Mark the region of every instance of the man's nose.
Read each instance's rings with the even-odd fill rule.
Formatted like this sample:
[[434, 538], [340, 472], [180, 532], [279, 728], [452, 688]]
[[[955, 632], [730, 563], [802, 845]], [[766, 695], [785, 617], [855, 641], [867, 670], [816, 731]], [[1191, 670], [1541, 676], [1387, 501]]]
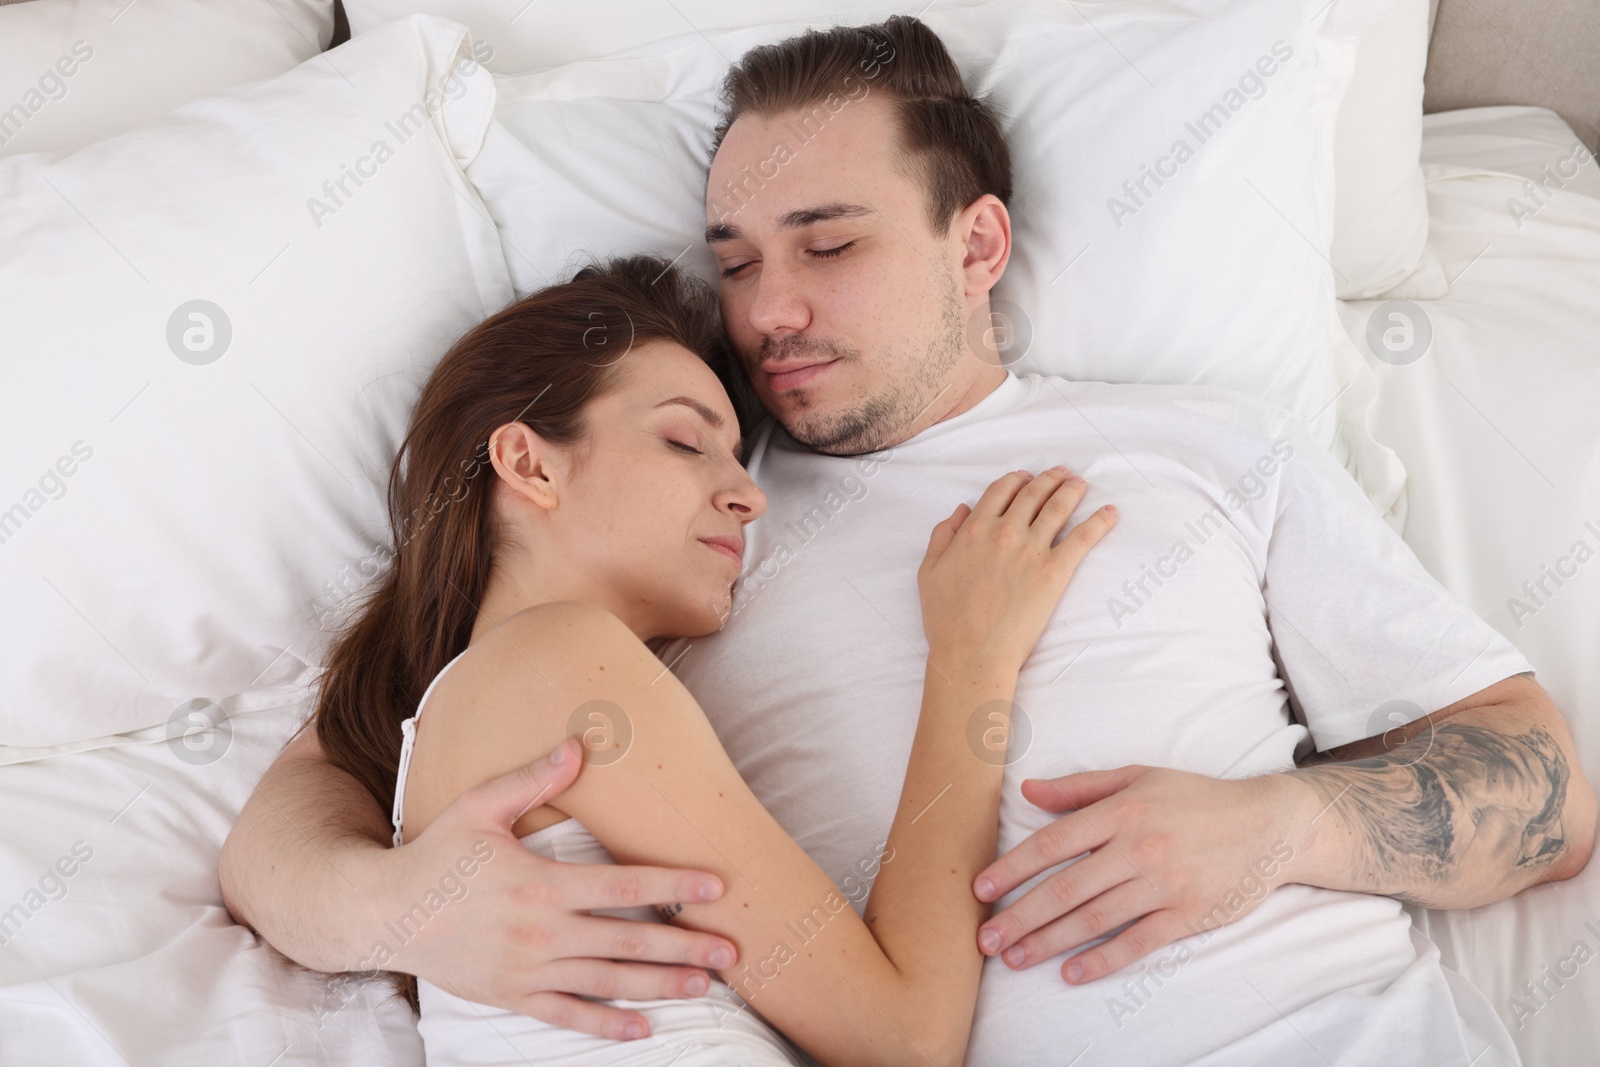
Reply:
[[805, 330], [810, 322], [809, 306], [800, 282], [794, 272], [779, 264], [764, 264], [755, 285], [755, 290], [747, 314], [750, 327], [766, 338]]

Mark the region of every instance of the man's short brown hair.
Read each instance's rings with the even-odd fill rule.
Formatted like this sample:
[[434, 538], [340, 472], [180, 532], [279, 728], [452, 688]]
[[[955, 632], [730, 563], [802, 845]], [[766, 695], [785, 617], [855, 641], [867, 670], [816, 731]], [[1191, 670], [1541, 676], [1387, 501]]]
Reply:
[[714, 132], [713, 157], [733, 123], [743, 114], [772, 115], [863, 95], [853, 84], [883, 93], [895, 102], [899, 137], [898, 154], [910, 173], [924, 184], [928, 194], [928, 219], [935, 235], [946, 232], [954, 215], [987, 192], [1009, 205], [1012, 189], [1010, 158], [999, 116], [992, 103], [968, 94], [959, 70], [940, 38], [916, 17], [895, 16], [882, 23], [809, 32], [749, 51], [729, 69], [721, 88], [723, 116]]

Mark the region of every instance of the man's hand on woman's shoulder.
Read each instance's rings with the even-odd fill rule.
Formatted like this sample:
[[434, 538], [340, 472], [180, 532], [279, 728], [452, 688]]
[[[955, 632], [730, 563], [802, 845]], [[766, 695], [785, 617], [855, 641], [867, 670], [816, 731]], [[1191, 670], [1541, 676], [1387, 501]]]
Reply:
[[569, 738], [548, 757], [475, 787], [456, 800], [414, 840], [377, 857], [369, 869], [373, 927], [381, 931], [374, 957], [384, 955], [383, 943], [399, 944], [392, 957], [353, 962], [352, 969], [379, 967], [413, 974], [468, 1000], [512, 1010], [558, 1026], [614, 1038], [643, 1037], [649, 1032], [642, 1015], [580, 999], [582, 997], [645, 999], [701, 995], [710, 985], [704, 968], [731, 966], [736, 948], [724, 938], [665, 925], [591, 916], [588, 910], [718, 899], [724, 888], [712, 874], [650, 867], [557, 863], [530, 853], [510, 831], [521, 812], [551, 800], [575, 779], [582, 762], [579, 745]]

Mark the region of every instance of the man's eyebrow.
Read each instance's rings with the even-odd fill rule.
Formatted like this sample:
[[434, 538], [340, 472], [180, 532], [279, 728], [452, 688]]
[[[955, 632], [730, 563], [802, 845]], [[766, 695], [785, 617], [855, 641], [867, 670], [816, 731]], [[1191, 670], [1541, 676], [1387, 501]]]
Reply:
[[873, 213], [873, 209], [865, 205], [842, 203], [833, 203], [789, 212], [779, 217], [778, 222], [781, 229], [799, 228], [816, 222], [844, 218], [851, 218]]
[[[777, 221], [780, 229], [796, 229], [822, 221], [844, 218], [852, 218], [874, 213], [873, 209], [865, 205], [844, 203], [840, 202], [793, 210], [780, 216]], [[706, 228], [705, 237], [707, 244], [716, 244], [738, 239], [744, 235], [738, 227], [730, 223], [716, 223]]]
[[[658, 403], [655, 408], [676, 404], [688, 407], [699, 415], [715, 429], [722, 430], [725, 425], [725, 421], [720, 415], [697, 400], [688, 396], [680, 395], [663, 400]], [[742, 453], [744, 443], [742, 437], [735, 441], [734, 452], [736, 456]]]

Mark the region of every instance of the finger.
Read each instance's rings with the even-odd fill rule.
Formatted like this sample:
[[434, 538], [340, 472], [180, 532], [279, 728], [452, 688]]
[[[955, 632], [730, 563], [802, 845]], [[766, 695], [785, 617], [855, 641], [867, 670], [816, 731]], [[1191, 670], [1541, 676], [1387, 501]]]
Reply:
[[552, 939], [550, 955], [559, 957], [622, 960], [661, 964], [678, 964], [722, 970], [735, 965], [738, 951], [731, 941], [717, 935], [664, 924], [601, 916], [576, 916], [563, 924]]
[[932, 529], [924, 559], [926, 563], [942, 556], [953, 540], [963, 518], [962, 509], [967, 505], [959, 503], [951, 516], [935, 525]]
[[719, 899], [723, 891], [721, 880], [709, 872], [631, 865], [560, 863], [545, 868], [545, 884], [553, 890], [549, 903], [572, 909], [617, 908], [682, 903], [699, 903]]
[[1087, 483], [1079, 476], [1069, 472], [1055, 489], [1043, 502], [1034, 523], [1035, 528], [1044, 538], [1047, 544], [1053, 543], [1061, 532], [1087, 492]]
[[1036, 520], [1043, 506], [1065, 481], [1070, 473], [1065, 467], [1059, 465], [1042, 471], [1025, 485], [1020, 488], [1005, 512], [1006, 518], [1019, 522], [1024, 526], [1031, 526]]
[[580, 752], [569, 737], [544, 757], [476, 786], [462, 794], [452, 806], [459, 805], [509, 829], [521, 814], [554, 798], [574, 781], [581, 767]]
[[1109, 940], [1074, 956], [1063, 964], [1061, 972], [1070, 984], [1083, 984], [1112, 973], [1190, 933], [1179, 913], [1170, 908], [1149, 914]]
[[597, 959], [568, 959], [555, 962], [539, 970], [538, 983], [549, 991], [606, 999], [622, 999], [637, 1000], [691, 998], [705, 995], [710, 988], [711, 976], [698, 968], [679, 968], [640, 963], [628, 963]]
[[1117, 521], [1117, 507], [1111, 503], [1098, 509], [1068, 532], [1053, 549], [1054, 554], [1070, 567], [1075, 568], [1095, 545], [1108, 534]]
[[1053, 874], [1031, 889], [1018, 900], [983, 923], [978, 930], [979, 948], [986, 955], [997, 955], [1023, 939], [1134, 876], [1127, 863], [1113, 850], [1103, 849]]
[[559, 1028], [617, 1040], [629, 1040], [647, 1037], [650, 1032], [648, 1020], [640, 1013], [584, 1000], [564, 993], [540, 992], [526, 996], [511, 1006], [518, 1012]]
[[972, 513], [972, 507], [964, 503], [958, 505], [955, 513], [951, 519], [952, 529], [958, 531], [964, 524], [967, 518]]
[[1018, 470], [1009, 472], [988, 485], [972, 512], [983, 517], [996, 518], [1003, 514], [1019, 490], [1034, 477], [1030, 472]]
[[1137, 879], [1124, 881], [1022, 939], [1001, 953], [1001, 957], [1011, 969], [1023, 969], [1081, 946], [1149, 913], [1155, 905], [1149, 883]]
[[1142, 765], [1130, 765], [1109, 770], [1081, 772], [1051, 779], [1025, 779], [1021, 785], [1022, 796], [1036, 806], [1048, 811], [1059, 812], [1075, 810], [1090, 806], [1126, 788], [1149, 768]]
[[1036, 831], [1015, 847], [979, 873], [973, 883], [973, 894], [979, 901], [992, 901], [1047, 869], [1103, 845], [1113, 828], [1104, 825], [1110, 818], [1100, 819], [1101, 828], [1097, 829], [1095, 823], [1077, 813], [1071, 813]]

